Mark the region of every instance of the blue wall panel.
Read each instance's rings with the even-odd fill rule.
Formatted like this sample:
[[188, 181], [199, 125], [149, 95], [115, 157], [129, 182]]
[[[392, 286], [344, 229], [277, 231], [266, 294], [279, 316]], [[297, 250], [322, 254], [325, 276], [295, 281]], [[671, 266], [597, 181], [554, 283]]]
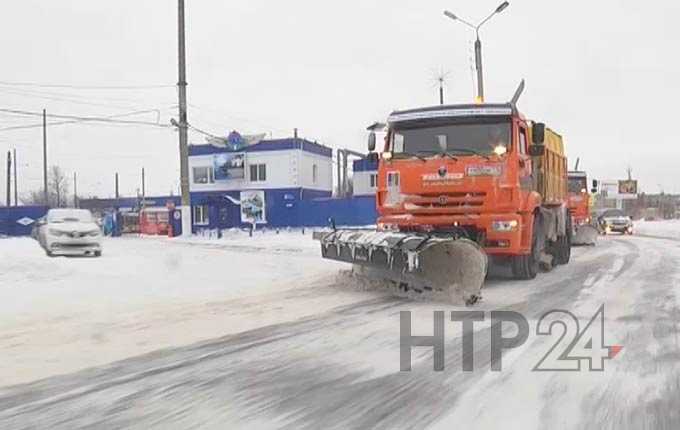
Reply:
[[47, 212], [48, 208], [44, 206], [17, 206], [15, 207], [0, 207], [0, 235], [11, 236], [26, 236], [30, 234], [36, 220], [44, 216]]
[[[265, 190], [266, 212], [266, 227], [291, 227], [314, 226], [327, 226], [329, 217], [333, 217], [338, 225], [368, 225], [375, 224], [376, 217], [375, 196], [366, 196], [343, 199], [336, 199], [330, 198], [329, 192], [293, 188], [287, 189]], [[194, 225], [194, 230], [211, 229], [223, 229], [237, 227], [249, 227], [249, 224], [241, 224], [240, 206], [229, 201], [224, 195], [228, 195], [237, 201], [240, 197], [239, 191], [197, 192], [191, 193], [192, 205], [207, 205], [209, 214], [209, 225]]]
[[300, 205], [300, 225], [309, 226], [327, 226], [329, 218], [333, 218], [337, 226], [353, 226], [372, 225], [376, 223], [377, 214], [375, 196], [354, 196], [356, 197], [341, 199], [318, 199], [302, 201]]

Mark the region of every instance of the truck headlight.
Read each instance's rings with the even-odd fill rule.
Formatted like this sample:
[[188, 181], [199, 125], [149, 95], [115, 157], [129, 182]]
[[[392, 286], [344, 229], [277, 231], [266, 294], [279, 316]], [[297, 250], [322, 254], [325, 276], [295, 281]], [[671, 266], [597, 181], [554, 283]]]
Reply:
[[507, 232], [514, 231], [518, 226], [518, 220], [509, 220], [507, 221], [493, 221], [491, 225], [492, 230], [498, 232]]
[[468, 176], [474, 176], [472, 177], [481, 176], [500, 176], [502, 172], [502, 167], [498, 164], [493, 164], [489, 165], [474, 165], [468, 166], [466, 172]]
[[94, 237], [99, 235], [99, 230], [93, 230], [86, 233], [88, 234], [86, 235]]
[[65, 233], [61, 231], [54, 229], [49, 229], [49, 234], [53, 236], [57, 236], [58, 237], [64, 235]]

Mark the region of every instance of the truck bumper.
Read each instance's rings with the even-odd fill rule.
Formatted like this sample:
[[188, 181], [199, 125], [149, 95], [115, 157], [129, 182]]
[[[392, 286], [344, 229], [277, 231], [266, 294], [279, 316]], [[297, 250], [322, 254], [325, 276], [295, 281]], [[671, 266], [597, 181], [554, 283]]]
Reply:
[[[516, 213], [492, 213], [490, 214], [468, 215], [454, 215], [418, 216], [406, 214], [386, 215], [378, 218], [378, 228], [388, 230], [402, 230], [406, 229], [415, 230], [434, 231], [447, 228], [456, 227], [468, 228], [484, 234], [484, 243], [480, 243], [487, 254], [503, 256], [519, 255], [529, 253], [530, 249], [522, 245], [522, 232], [526, 230], [525, 221], [521, 215]], [[499, 229], [499, 223], [510, 223], [514, 223], [516, 227], [509, 229]]]

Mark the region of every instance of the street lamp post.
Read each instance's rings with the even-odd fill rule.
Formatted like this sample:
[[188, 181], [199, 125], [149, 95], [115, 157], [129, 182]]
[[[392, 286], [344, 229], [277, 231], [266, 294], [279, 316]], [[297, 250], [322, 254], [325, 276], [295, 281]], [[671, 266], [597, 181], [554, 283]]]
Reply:
[[474, 45], [475, 51], [475, 58], [477, 77], [477, 98], [480, 103], [484, 103], [483, 74], [481, 44], [479, 33], [480, 28], [495, 15], [501, 12], [510, 5], [508, 1], [504, 1], [487, 17], [478, 24], [474, 25], [456, 15], [449, 11], [444, 11], [444, 15], [453, 20], [458, 21], [475, 30], [476, 36], [476, 40]]

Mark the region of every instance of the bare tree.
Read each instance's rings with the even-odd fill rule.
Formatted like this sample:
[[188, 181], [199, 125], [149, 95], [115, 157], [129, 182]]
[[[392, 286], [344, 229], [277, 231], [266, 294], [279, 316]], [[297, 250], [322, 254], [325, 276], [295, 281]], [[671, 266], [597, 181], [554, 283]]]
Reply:
[[22, 203], [30, 205], [46, 205], [50, 207], [66, 207], [68, 204], [67, 197], [70, 186], [70, 181], [63, 169], [58, 166], [54, 165], [48, 169], [48, 200], [46, 203], [43, 190], [35, 190], [31, 191], [22, 197]]
[[54, 195], [54, 207], [63, 207], [67, 205], [66, 198], [69, 188], [69, 178], [59, 166], [54, 165], [50, 167], [48, 175], [48, 191]]

